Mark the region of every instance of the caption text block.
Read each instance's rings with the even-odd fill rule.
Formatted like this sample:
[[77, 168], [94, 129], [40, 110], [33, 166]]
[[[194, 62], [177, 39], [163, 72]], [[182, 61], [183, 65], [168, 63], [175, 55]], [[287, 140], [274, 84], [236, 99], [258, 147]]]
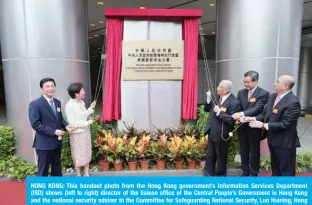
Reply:
[[252, 178], [232, 177], [216, 178], [200, 177], [29, 177], [27, 180], [27, 205], [44, 204], [51, 204], [55, 205], [62, 204], [124, 204], [128, 205], [133, 204], [199, 204], [272, 204], [312, 204], [310, 189], [312, 185], [312, 177], [294, 177], [290, 178], [264, 177]]

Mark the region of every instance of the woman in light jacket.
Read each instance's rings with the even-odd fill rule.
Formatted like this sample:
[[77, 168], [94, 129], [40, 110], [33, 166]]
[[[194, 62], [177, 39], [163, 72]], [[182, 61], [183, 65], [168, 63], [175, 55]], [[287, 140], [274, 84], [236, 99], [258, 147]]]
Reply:
[[80, 169], [82, 167], [84, 167], [84, 176], [89, 176], [89, 164], [91, 160], [92, 150], [90, 127], [89, 127], [93, 122], [93, 120], [88, 120], [88, 118], [94, 111], [96, 103], [94, 101], [91, 105], [87, 110], [83, 101], [85, 96], [85, 92], [82, 83], [71, 83], [68, 88], [68, 93], [71, 98], [66, 105], [65, 109], [65, 113], [69, 124], [75, 127], [73, 131], [69, 133], [70, 135], [70, 142], [72, 157], [73, 162], [76, 170], [77, 176], [81, 176]]

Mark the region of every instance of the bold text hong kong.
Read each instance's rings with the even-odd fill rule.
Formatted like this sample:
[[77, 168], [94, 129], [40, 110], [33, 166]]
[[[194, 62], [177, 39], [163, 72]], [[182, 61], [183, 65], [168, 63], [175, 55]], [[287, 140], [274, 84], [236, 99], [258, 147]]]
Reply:
[[[217, 189], [260, 189], [285, 189], [308, 188], [308, 184], [282, 183], [268, 184], [270, 183], [250, 183], [252, 184], [238, 183], [235, 184], [231, 183], [230, 184], [224, 183], [196, 184], [185, 184], [163, 183], [158, 184], [154, 183], [148, 183], [143, 187], [148, 189], [167, 190], [167, 189], [171, 190], [175, 190], [192, 189], [193, 192], [196, 189], [206, 188]], [[119, 183], [121, 184], [115, 183], [87, 183], [89, 184], [81, 183], [31, 183], [30, 188], [34, 189], [38, 188], [49, 189], [84, 189], [103, 190], [104, 196], [106, 193], [116, 193], [125, 189], [129, 189], [140, 188], [135, 186], [135, 184]], [[104, 190], [112, 190], [115, 192], [106, 191]], [[117, 195], [113, 194], [111, 195]]]

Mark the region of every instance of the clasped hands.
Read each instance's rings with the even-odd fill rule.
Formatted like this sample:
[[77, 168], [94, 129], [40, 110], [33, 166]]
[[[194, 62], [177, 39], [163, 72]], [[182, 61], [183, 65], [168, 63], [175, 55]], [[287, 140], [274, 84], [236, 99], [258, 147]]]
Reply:
[[[64, 135], [64, 131], [62, 130], [58, 130], [58, 128], [55, 132], [55, 135], [59, 137], [62, 137]], [[66, 128], [66, 129], [68, 132], [72, 132], [75, 128], [75, 127], [71, 125], [67, 125]]]
[[[55, 133], [56, 136], [58, 136], [58, 140], [62, 140], [62, 136], [64, 135], [64, 131], [62, 130], [56, 130]], [[75, 127], [71, 125], [67, 125], [66, 128], [66, 129], [68, 132], [72, 132], [75, 128]]]

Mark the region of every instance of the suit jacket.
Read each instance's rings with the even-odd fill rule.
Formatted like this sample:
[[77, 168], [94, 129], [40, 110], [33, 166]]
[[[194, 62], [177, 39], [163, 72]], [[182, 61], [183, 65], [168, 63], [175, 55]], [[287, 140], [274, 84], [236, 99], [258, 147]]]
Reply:
[[299, 119], [301, 111], [301, 106], [299, 101], [297, 97], [292, 93], [294, 92], [290, 92], [284, 96], [274, 108], [273, 107], [277, 94], [275, 93], [270, 95], [267, 106], [263, 113], [257, 116], [256, 119], [265, 123], [268, 123], [268, 130], [264, 130], [263, 134], [267, 137], [269, 145], [275, 147], [283, 148], [288, 149], [296, 148], [299, 143], [297, 128], [298, 117]]
[[[214, 111], [215, 104], [211, 101], [208, 105], [206, 101], [204, 105], [204, 110], [209, 113], [209, 118], [207, 122], [206, 130], [206, 134], [210, 137], [212, 141], [218, 141], [222, 140], [221, 135], [223, 134], [223, 139], [229, 139], [229, 134], [233, 129], [235, 121], [233, 120], [231, 116], [235, 113], [240, 111], [240, 105], [236, 97], [232, 94], [230, 94], [228, 98], [225, 100], [221, 106], [221, 111], [218, 117]], [[223, 125], [223, 132], [222, 131], [222, 123]]]
[[68, 123], [64, 121], [61, 110], [61, 105], [60, 101], [54, 98], [54, 104], [57, 111], [57, 115], [55, 115], [51, 107], [45, 98], [43, 96], [31, 102], [29, 106], [29, 119], [32, 127], [36, 132], [33, 145], [34, 148], [40, 150], [52, 150], [58, 148], [62, 146], [62, 140], [58, 140], [58, 137], [54, 134], [57, 129], [63, 129], [65, 130]]
[[65, 108], [66, 117], [70, 125], [72, 125], [76, 128], [71, 133], [75, 134], [84, 132], [87, 129], [89, 129], [88, 122], [88, 117], [93, 113], [93, 109], [91, 107], [88, 109], [86, 109], [85, 104], [82, 100], [78, 102], [78, 101], [74, 99], [70, 99], [66, 105]]
[[[248, 99], [248, 91], [247, 89], [243, 89], [238, 92], [237, 97], [238, 100], [241, 106], [241, 109], [244, 114], [244, 116], [254, 117], [262, 113], [267, 102], [269, 97], [269, 92], [259, 87], [257, 87], [252, 94], [249, 100]], [[261, 130], [255, 129], [249, 127], [248, 123], [241, 125], [239, 129], [239, 134], [242, 135], [254, 136], [256, 135], [260, 136], [262, 132]]]

